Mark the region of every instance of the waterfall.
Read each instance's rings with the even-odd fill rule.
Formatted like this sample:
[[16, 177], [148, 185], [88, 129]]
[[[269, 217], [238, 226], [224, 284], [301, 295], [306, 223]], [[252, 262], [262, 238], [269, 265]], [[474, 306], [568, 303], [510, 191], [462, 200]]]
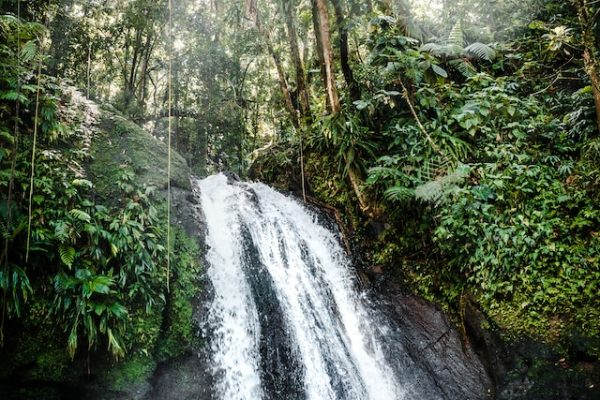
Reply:
[[280, 193], [263, 184], [237, 182], [221, 174], [195, 182], [207, 226], [207, 273], [213, 294], [206, 317], [214, 399], [247, 400], [268, 399], [362, 400], [413, 399], [400, 367], [391, 363], [402, 356], [390, 354], [386, 339], [394, 330], [377, 317], [367, 295], [359, 290], [353, 269], [340, 243], [338, 234], [321, 221], [319, 215], [293, 198]]

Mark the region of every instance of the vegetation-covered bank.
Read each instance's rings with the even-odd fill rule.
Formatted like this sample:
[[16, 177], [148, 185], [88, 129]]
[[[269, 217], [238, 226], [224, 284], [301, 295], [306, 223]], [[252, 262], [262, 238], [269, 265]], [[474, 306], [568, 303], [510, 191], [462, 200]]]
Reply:
[[[354, 26], [350, 33], [361, 38], [355, 55], [365, 61], [351, 64], [355, 82], [334, 85], [341, 99], [313, 104], [312, 115], [329, 114], [307, 122], [301, 133], [285, 135], [259, 155], [251, 170], [252, 177], [301, 192], [302, 169], [307, 193], [341, 211], [372, 272], [382, 271], [410, 291], [442, 305], [465, 330], [465, 309], [474, 304], [486, 314], [482, 328], [500, 336], [514, 354], [505, 360], [514, 371], [510, 376], [530, 379], [521, 396], [592, 398], [597, 395], [600, 348], [600, 240], [598, 124], [595, 99], [597, 73], [589, 69], [597, 60], [595, 5], [584, 2], [561, 2], [543, 1], [534, 15], [491, 8], [513, 22], [510, 39], [468, 31], [467, 18], [452, 20], [442, 38], [426, 41], [415, 35], [407, 13], [392, 12], [370, 18], [368, 34]], [[340, 32], [338, 53], [339, 69], [344, 70], [344, 43]], [[499, 370], [501, 358], [495, 358], [490, 368]], [[311, 90], [328, 89], [325, 79], [322, 87], [312, 85]], [[301, 165], [300, 145], [305, 156]]]
[[[62, 81], [41, 73], [31, 75], [43, 61], [39, 49], [44, 30], [40, 25], [19, 22], [13, 17], [5, 16], [0, 19], [1, 36], [0, 126], [2, 145], [0, 156], [0, 218], [3, 237], [0, 272], [2, 314], [0, 360], [0, 391], [11, 393], [18, 398], [55, 397], [84, 393], [85, 387], [98, 388], [104, 393], [124, 391], [135, 397], [147, 391], [148, 381], [158, 363], [180, 355], [193, 346], [192, 301], [199, 291], [200, 255], [197, 239], [174, 225], [172, 231], [170, 271], [167, 267], [166, 167], [168, 150], [164, 144], [114, 111], [99, 107]], [[189, 190], [189, 170], [181, 155], [172, 153], [172, 187]], [[12, 51], [18, 39], [22, 50], [19, 56]], [[170, 291], [166, 284], [169, 275]]]

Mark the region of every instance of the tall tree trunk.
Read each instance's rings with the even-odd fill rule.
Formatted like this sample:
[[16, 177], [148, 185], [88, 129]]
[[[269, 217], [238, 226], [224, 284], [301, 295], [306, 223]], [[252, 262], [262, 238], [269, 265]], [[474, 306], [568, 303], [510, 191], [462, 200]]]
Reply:
[[349, 90], [351, 98], [355, 101], [360, 99], [360, 91], [357, 83], [354, 77], [349, 61], [348, 38], [348, 32], [345, 19], [343, 6], [341, 0], [331, 0], [334, 7], [336, 18], [336, 23], [338, 28], [339, 34], [340, 60], [343, 75]]
[[575, 0], [574, 2], [578, 15], [582, 31], [583, 43], [584, 47], [583, 58], [585, 70], [590, 79], [592, 88], [592, 92], [595, 104], [596, 116], [596, 121], [600, 133], [600, 63], [597, 52], [598, 47], [594, 30], [595, 20], [594, 12], [591, 14], [589, 9], [590, 5], [588, 0]]
[[272, 58], [276, 67], [277, 74], [278, 78], [278, 82], [283, 95], [286, 108], [289, 114], [291, 120], [295, 128], [299, 128], [298, 116], [295, 108], [293, 102], [289, 89], [282, 64], [280, 56], [274, 49], [267, 32], [266, 38], [268, 51]]
[[[323, 85], [326, 85], [327, 78], [325, 68], [325, 62], [323, 57], [323, 53], [319, 22], [318, 11], [317, 7], [316, 0], [311, 0], [312, 8], [312, 19], [313, 27], [315, 35], [316, 43], [316, 47], [319, 64], [320, 73]], [[329, 103], [327, 103], [328, 110], [331, 111], [329, 108]]]
[[[320, 38], [326, 75], [325, 85], [327, 90], [327, 97], [331, 113], [335, 115], [341, 111], [341, 106], [335, 82], [335, 77], [333, 69], [333, 57], [329, 24], [329, 16], [326, 0], [312, 0], [316, 3], [316, 7], [318, 14], [318, 21]], [[371, 209], [368, 198], [363, 192], [361, 188], [362, 182], [359, 171], [352, 165], [348, 169], [348, 176], [352, 190], [355, 192], [361, 210], [369, 214]]]
[[322, 51], [325, 70], [326, 81], [325, 83], [328, 101], [331, 111], [331, 113], [336, 114], [341, 111], [341, 106], [335, 82], [335, 77], [333, 69], [333, 54], [331, 44], [331, 40], [328, 9], [326, 0], [315, 0], [318, 14], [319, 31], [321, 42]]
[[296, 82], [300, 107], [301, 116], [309, 121], [311, 119], [309, 95], [306, 80], [305, 70], [299, 48], [294, 14], [295, 14], [294, 6], [295, 2], [290, 0], [282, 0], [281, 4], [283, 11], [287, 28], [292, 58], [294, 62], [296, 75]]
[[295, 109], [285, 74], [280, 55], [274, 48], [269, 33], [262, 24], [256, 3], [256, 0], [246, 0], [246, 12], [248, 17], [253, 21], [256, 28], [260, 35], [264, 38], [268, 52], [273, 60], [276, 68], [278, 81], [284, 100], [285, 107], [288, 112], [291, 121], [295, 128], [299, 128], [298, 114]]
[[64, 76], [65, 68], [67, 67], [66, 62], [70, 52], [70, 40], [72, 39], [68, 33], [72, 28], [74, 22], [72, 18], [69, 14], [74, 4], [74, 0], [59, 0], [57, 3], [56, 13], [52, 19], [49, 30], [51, 36], [50, 47], [50, 58], [48, 68], [48, 74], [55, 76]]
[[154, 46], [154, 37], [150, 34], [146, 37], [146, 41], [142, 53], [142, 62], [140, 68], [141, 68], [138, 81], [136, 84], [136, 88], [140, 104], [144, 109], [146, 105], [148, 77], [148, 69]]

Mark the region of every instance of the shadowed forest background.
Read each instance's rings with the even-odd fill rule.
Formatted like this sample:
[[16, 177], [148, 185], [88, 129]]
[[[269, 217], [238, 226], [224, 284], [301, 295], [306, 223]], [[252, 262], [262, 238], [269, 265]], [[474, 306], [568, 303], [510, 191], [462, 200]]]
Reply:
[[[0, 379], [25, 369], [25, 380], [63, 379], [73, 362], [90, 373], [96, 356], [115, 388], [150, 374], [159, 362], [181, 355], [195, 340], [191, 306], [199, 288], [202, 249], [182, 229], [174, 226], [167, 244], [167, 149], [169, 138], [174, 152], [172, 185], [188, 190], [187, 173], [202, 177], [222, 170], [265, 182], [333, 211], [368, 281], [391, 280], [408, 292], [434, 302], [450, 315], [467, 341], [485, 341], [488, 333], [509, 346], [519, 342], [545, 349], [515, 361], [513, 374], [527, 374], [539, 384], [539, 398], [558, 398], [556, 393], [542, 394], [544, 382], [573, 383], [575, 398], [597, 395], [600, 351], [600, 5], [599, 1], [362, 0], [71, 0], [1, 0], [0, 11], [0, 286], [2, 357]], [[475, 309], [481, 317], [477, 338], [465, 320], [467, 309]]]

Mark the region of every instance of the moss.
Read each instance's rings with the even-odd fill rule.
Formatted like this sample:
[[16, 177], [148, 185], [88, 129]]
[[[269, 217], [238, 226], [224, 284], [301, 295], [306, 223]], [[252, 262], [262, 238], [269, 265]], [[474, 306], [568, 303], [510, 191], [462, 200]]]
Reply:
[[[20, 319], [10, 320], [6, 325], [6, 346], [0, 350], [0, 379], [13, 390], [34, 385], [53, 387], [69, 386], [87, 389], [130, 393], [143, 391], [156, 368], [157, 362], [185, 353], [196, 339], [192, 319], [193, 306], [192, 302], [199, 289], [198, 278], [200, 270], [200, 250], [194, 239], [173, 226], [172, 261], [172, 278], [170, 294], [164, 288], [166, 272], [163, 265], [156, 265], [155, 273], [148, 277], [159, 291], [162, 287], [164, 297], [156, 296], [155, 303], [147, 311], [144, 304], [123, 292], [123, 301], [129, 311], [129, 320], [123, 336], [127, 349], [127, 356], [122, 360], [116, 361], [106, 352], [106, 343], [99, 343], [88, 356], [85, 343], [81, 343], [80, 351], [72, 362], [66, 351], [67, 334], [57, 327], [55, 317], [49, 311], [54, 295], [52, 286], [46, 281], [34, 290]], [[150, 199], [157, 209], [166, 211], [165, 190], [167, 183], [167, 146], [142, 128], [108, 108], [103, 108], [92, 141], [91, 151], [92, 159], [86, 167], [88, 179], [94, 184], [94, 203], [121, 207], [122, 192], [116, 185], [116, 175], [126, 168], [135, 175], [131, 183], [137, 190], [151, 185], [157, 188], [158, 196]], [[172, 184], [183, 199], [191, 189], [186, 161], [174, 150], [172, 156]], [[24, 398], [48, 398], [48, 393], [39, 396], [23, 394]], [[86, 373], [89, 369], [96, 379], [90, 380]]]
[[139, 355], [135, 355], [129, 357], [122, 361], [115, 364], [112, 368], [108, 368], [104, 377], [110, 390], [119, 391], [131, 390], [131, 387], [148, 381], [152, 375], [156, 367], [156, 363], [152, 356]]
[[[112, 198], [115, 184], [115, 173], [125, 165], [130, 166], [134, 169], [139, 187], [152, 186], [162, 190], [167, 187], [167, 146], [138, 125], [119, 115], [103, 109], [98, 129], [92, 143], [92, 160], [89, 170], [97, 192], [102, 198]], [[190, 189], [189, 176], [190, 172], [184, 159], [174, 150], [171, 155], [171, 167], [172, 185], [185, 189]]]
[[172, 242], [173, 266], [173, 280], [167, 303], [165, 325], [159, 343], [157, 354], [159, 361], [179, 356], [195, 343], [197, 339], [193, 327], [193, 300], [199, 292], [199, 278], [201, 270], [200, 259], [200, 250], [196, 241], [180, 229], [175, 228]]

